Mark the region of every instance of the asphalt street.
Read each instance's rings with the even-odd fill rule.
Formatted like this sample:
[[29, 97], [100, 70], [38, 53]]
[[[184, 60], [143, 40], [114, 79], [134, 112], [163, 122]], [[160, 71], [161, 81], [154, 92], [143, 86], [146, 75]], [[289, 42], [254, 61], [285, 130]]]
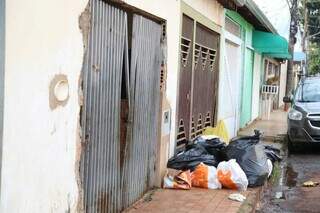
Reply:
[[320, 212], [320, 186], [312, 187], [304, 187], [302, 183], [309, 181], [320, 182], [320, 157], [319, 146], [301, 150], [299, 153], [289, 154], [280, 165], [279, 174], [279, 179], [277, 183], [273, 185], [269, 183], [267, 184], [258, 212], [272, 213], [275, 212], [289, 212], [287, 213], [295, 212], [299, 213], [310, 212]]

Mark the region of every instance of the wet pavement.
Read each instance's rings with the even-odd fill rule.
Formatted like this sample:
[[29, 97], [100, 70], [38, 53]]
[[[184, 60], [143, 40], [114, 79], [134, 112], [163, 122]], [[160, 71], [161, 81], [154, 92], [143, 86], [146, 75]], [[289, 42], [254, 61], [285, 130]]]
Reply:
[[266, 184], [261, 202], [257, 211], [266, 213], [281, 212], [287, 213], [295, 212], [299, 213], [310, 212], [320, 212], [320, 186], [314, 187], [302, 187], [303, 183], [310, 180], [316, 182], [320, 182], [320, 160], [319, 147], [315, 147], [308, 150], [303, 150], [303, 154], [294, 153], [289, 155], [287, 159], [280, 164], [279, 177], [276, 182], [272, 183], [270, 181]]
[[257, 129], [263, 132], [263, 137], [267, 140], [269, 139], [274, 140], [274, 136], [275, 137], [279, 135], [283, 135], [286, 134], [287, 130], [287, 114], [285, 111], [281, 110], [277, 110], [273, 112], [272, 112], [269, 120], [257, 120], [255, 121], [244, 129], [243, 129], [237, 133], [242, 136], [252, 135], [255, 129]]

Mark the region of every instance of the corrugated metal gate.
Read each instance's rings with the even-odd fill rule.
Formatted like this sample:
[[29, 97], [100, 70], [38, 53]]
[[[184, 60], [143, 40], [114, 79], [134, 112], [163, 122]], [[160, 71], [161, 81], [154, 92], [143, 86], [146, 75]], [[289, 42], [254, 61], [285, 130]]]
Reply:
[[183, 20], [181, 42], [181, 51], [180, 55], [181, 59], [179, 87], [178, 120], [177, 147], [178, 151], [183, 147], [185, 140], [191, 139], [202, 133], [202, 132], [205, 127], [214, 125], [215, 118], [217, 89], [219, 62], [218, 58], [219, 42], [219, 34], [196, 22], [191, 18], [183, 14]]
[[85, 212], [104, 212], [106, 208], [111, 212], [118, 212], [121, 208], [120, 197], [121, 199], [120, 188], [121, 184], [120, 177], [120, 165], [119, 161], [120, 157], [119, 131], [120, 119], [119, 120], [121, 93], [121, 78], [125, 51], [127, 51], [125, 43], [127, 38], [127, 16], [125, 12], [108, 5], [101, 1], [93, 0], [91, 3], [91, 12], [92, 16], [87, 57], [83, 75], [85, 103], [83, 117], [84, 121], [82, 125], [84, 129], [85, 139], [85, 148], [82, 163], [82, 168], [84, 195]]
[[160, 47], [161, 25], [160, 25], [141, 16], [134, 15], [133, 20], [132, 49], [130, 78], [131, 99], [130, 103], [131, 107], [129, 118], [132, 123], [132, 131], [128, 133], [129, 143], [127, 143], [127, 148], [125, 152], [123, 180], [123, 206], [127, 207], [146, 192], [148, 188], [153, 186], [156, 158], [156, 148], [158, 137], [158, 124], [160, 101], [160, 73], [161, 51]]
[[[140, 16], [131, 14], [129, 19], [126, 12], [99, 0], [91, 0], [90, 4], [91, 12], [91, 31], [89, 37], [88, 49], [83, 70], [83, 86], [85, 102], [82, 115], [83, 141], [83, 153], [81, 161], [81, 175], [84, 193], [83, 203], [85, 212], [118, 212], [139, 199], [148, 188], [152, 186], [154, 177], [156, 144], [158, 139], [158, 129], [160, 86], [160, 47], [161, 25]], [[127, 138], [124, 146], [120, 146], [120, 116], [122, 93], [125, 87], [129, 104], [129, 118], [127, 128]], [[131, 59], [131, 65], [129, 66], [129, 54]], [[130, 33], [128, 28], [132, 30], [132, 37]], [[129, 44], [128, 38], [133, 39]]]

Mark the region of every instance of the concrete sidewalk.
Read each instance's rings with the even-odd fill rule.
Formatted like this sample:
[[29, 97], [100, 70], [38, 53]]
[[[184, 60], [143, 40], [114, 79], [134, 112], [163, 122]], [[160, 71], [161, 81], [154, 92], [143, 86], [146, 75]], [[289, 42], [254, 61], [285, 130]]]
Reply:
[[278, 136], [282, 136], [286, 134], [287, 132], [287, 114], [288, 113], [283, 110], [277, 110], [273, 112], [272, 111], [270, 116], [270, 120], [257, 120], [252, 123], [245, 128], [240, 130], [237, 134], [241, 136], [247, 135], [251, 135], [253, 134], [255, 129], [261, 130], [263, 133], [263, 138], [261, 138], [265, 141], [274, 141]]
[[[124, 212], [127, 213], [214, 213], [234, 213], [239, 212], [241, 207], [242, 203], [235, 201], [229, 200], [228, 196], [233, 193], [238, 193], [237, 191], [233, 190], [222, 189], [218, 190], [212, 190], [196, 188], [192, 188], [191, 190], [182, 190], [164, 189], [160, 189], [150, 192], [142, 199], [135, 204]], [[241, 194], [247, 197], [248, 205], [245, 200], [243, 207], [247, 210], [242, 212], [252, 212], [255, 206], [259, 199], [261, 188], [251, 188]]]

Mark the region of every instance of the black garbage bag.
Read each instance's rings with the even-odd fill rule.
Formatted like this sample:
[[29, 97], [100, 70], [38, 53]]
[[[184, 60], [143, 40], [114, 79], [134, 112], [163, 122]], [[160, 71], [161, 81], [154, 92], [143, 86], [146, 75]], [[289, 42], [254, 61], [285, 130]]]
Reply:
[[226, 148], [226, 144], [222, 141], [221, 142], [220, 138], [205, 139], [201, 136], [199, 137], [198, 137], [194, 140], [194, 144], [196, 144], [200, 145], [205, 148], [205, 149], [209, 154], [214, 156], [218, 162], [220, 162], [224, 160], [226, 160], [225, 157], [223, 150]]
[[257, 130], [254, 130], [254, 135], [250, 136], [242, 136], [234, 138], [230, 141], [230, 143], [234, 141], [245, 141], [246, 143], [247, 144], [243, 146], [258, 144], [260, 141], [261, 135], [262, 135], [261, 131]]
[[269, 145], [265, 145], [264, 148], [265, 146], [265, 150], [264, 150], [267, 156], [267, 158], [271, 160], [273, 164], [274, 163], [277, 161], [281, 161], [282, 159], [281, 155], [280, 154], [280, 150], [276, 148]]
[[233, 139], [225, 149], [224, 151], [228, 159], [236, 159], [237, 163], [238, 163], [245, 173], [248, 179], [250, 187], [260, 186], [264, 184], [268, 176], [268, 168], [267, 159], [268, 159], [266, 155], [264, 146], [259, 143], [261, 134], [259, 131], [255, 131], [255, 136], [247, 136]]
[[212, 166], [217, 166], [218, 162], [214, 156], [209, 154], [205, 149], [205, 148], [200, 145], [196, 144], [192, 144], [194, 145], [189, 146], [187, 151], [186, 151], [174, 156], [168, 160], [167, 167], [168, 168], [186, 171], [184, 170], [189, 170], [193, 171], [201, 162], [207, 165]]

